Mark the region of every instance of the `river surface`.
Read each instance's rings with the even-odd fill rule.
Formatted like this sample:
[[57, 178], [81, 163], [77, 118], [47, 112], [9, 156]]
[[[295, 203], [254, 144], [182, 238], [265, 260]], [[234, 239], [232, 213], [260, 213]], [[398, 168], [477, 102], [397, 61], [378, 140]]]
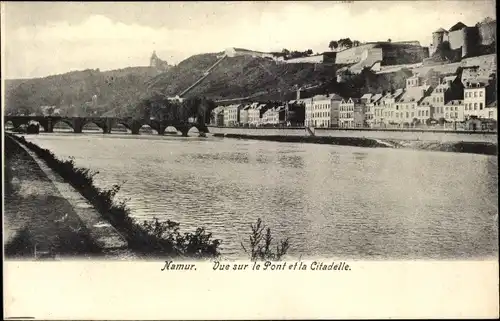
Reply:
[[113, 184], [122, 184], [117, 199], [126, 199], [133, 216], [139, 220], [157, 218], [161, 220], [171, 219], [180, 223], [185, 232], [203, 226], [216, 237], [222, 239], [222, 253], [227, 259], [245, 256], [240, 243], [248, 241], [250, 226], [259, 217], [272, 229], [275, 239], [289, 237], [291, 244], [290, 255], [303, 258], [328, 257], [347, 259], [472, 259], [497, 257], [498, 247], [498, 158], [493, 156], [471, 154], [271, 142], [209, 137], [205, 138], [146, 135], [85, 133], [81, 134], [59, 133], [24, 136], [44, 148], [48, 148], [61, 159], [73, 157], [76, 164], [100, 172], [95, 176], [97, 186], [110, 188]]

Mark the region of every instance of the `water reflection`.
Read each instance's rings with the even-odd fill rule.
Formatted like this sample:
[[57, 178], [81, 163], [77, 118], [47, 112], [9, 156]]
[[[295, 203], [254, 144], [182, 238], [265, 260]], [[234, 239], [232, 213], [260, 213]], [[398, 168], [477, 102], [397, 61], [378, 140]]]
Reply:
[[202, 225], [223, 241], [224, 254], [230, 256], [244, 255], [239, 242], [248, 239], [249, 224], [261, 217], [276, 233], [275, 238], [291, 237], [291, 255], [316, 256], [333, 256], [345, 258], [464, 258], [494, 256], [498, 248], [497, 157], [479, 155], [404, 150], [370, 149], [341, 146], [281, 143], [210, 138], [206, 139], [156, 136], [45, 134], [28, 138], [62, 158], [73, 156], [77, 164], [101, 172], [96, 176], [97, 184], [106, 187], [125, 181], [118, 198], [130, 198], [129, 205], [135, 217], [142, 220], [154, 217], [179, 221], [184, 229], [191, 230]]

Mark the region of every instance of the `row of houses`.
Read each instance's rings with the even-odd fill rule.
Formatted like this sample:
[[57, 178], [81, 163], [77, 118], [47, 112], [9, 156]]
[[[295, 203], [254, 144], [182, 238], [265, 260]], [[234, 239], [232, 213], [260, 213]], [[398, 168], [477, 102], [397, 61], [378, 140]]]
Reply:
[[355, 97], [342, 97], [336, 94], [317, 95], [280, 104], [273, 103], [269, 104], [252, 103], [244, 105], [219, 106], [215, 111], [213, 124], [221, 126], [261, 126], [266, 124], [279, 125], [304, 125], [310, 127], [373, 128], [429, 126], [439, 123], [460, 123], [472, 118], [487, 121], [496, 122], [497, 118], [496, 95], [496, 87], [493, 79], [462, 79], [455, 75], [451, 76], [427, 78], [417, 75], [407, 78], [405, 87], [388, 92], [376, 94], [366, 94], [359, 98]]
[[256, 102], [245, 104], [233, 104], [225, 106], [217, 106], [212, 112], [210, 123], [216, 126], [224, 126], [228, 127], [237, 126], [243, 126], [256, 127], [268, 125], [275, 125], [302, 126], [304, 118], [303, 114], [304, 106], [296, 101], [281, 103], [276, 102], [260, 103]]

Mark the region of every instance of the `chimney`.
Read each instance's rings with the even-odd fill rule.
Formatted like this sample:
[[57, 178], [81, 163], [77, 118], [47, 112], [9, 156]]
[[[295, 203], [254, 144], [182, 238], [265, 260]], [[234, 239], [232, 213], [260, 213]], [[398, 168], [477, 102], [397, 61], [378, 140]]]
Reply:
[[302, 88], [298, 88], [300, 89], [297, 89], [296, 94], [296, 100], [302, 99], [301, 98], [301, 92]]

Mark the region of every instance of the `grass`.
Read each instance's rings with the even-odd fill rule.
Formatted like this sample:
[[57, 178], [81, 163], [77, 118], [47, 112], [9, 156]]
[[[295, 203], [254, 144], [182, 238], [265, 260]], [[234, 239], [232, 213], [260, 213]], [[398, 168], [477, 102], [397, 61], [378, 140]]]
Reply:
[[181, 257], [197, 259], [204, 258], [212, 258], [220, 256], [220, 247], [221, 241], [213, 238], [211, 233], [207, 233], [204, 228], [199, 228], [193, 233], [180, 233], [179, 228], [180, 224], [172, 221], [161, 222], [156, 218], [152, 221], [146, 221], [139, 223], [132, 218], [125, 202], [114, 203], [113, 199], [120, 188], [118, 184], [107, 190], [96, 187], [93, 182], [93, 178], [99, 172], [93, 172], [88, 169], [75, 167], [73, 159], [64, 161], [57, 159], [53, 153], [25, 140], [23, 136], [8, 135], [20, 143], [26, 146], [46, 162], [48, 166], [60, 175], [84, 196], [101, 214], [107, 220], [125, 237], [131, 250], [146, 256]]

